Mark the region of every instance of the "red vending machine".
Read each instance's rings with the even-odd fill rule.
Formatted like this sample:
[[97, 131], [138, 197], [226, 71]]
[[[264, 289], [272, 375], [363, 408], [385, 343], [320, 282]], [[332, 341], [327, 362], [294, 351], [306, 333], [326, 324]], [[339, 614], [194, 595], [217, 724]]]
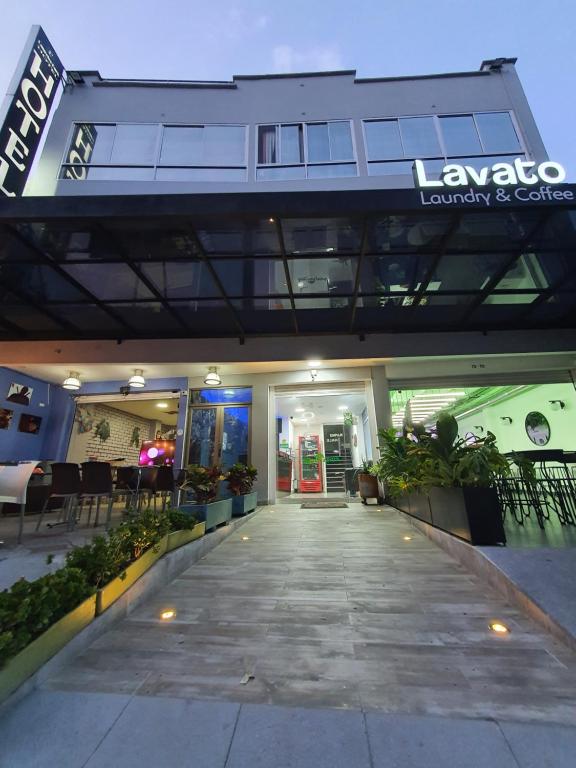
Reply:
[[299, 445], [300, 459], [299, 466], [300, 470], [299, 477], [299, 492], [321, 492], [323, 488], [321, 460], [317, 457], [320, 453], [320, 438], [316, 435], [299, 436]]

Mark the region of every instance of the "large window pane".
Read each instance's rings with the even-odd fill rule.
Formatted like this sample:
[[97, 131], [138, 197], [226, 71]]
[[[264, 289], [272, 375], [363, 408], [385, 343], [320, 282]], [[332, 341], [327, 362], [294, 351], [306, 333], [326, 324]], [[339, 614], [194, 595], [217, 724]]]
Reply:
[[237, 181], [242, 182], [246, 180], [246, 168], [213, 168], [209, 167], [203, 168], [163, 168], [159, 167], [156, 171], [156, 180], [167, 181], [183, 181], [196, 182], [200, 181], [215, 182], [232, 182]]
[[158, 126], [154, 125], [122, 124], [117, 126], [111, 160], [112, 164], [134, 164], [151, 165], [155, 161]]
[[453, 156], [463, 154], [478, 154], [482, 152], [482, 148], [480, 143], [472, 116], [451, 116], [440, 118], [441, 125], [446, 151], [448, 156]]
[[258, 164], [269, 164], [277, 162], [277, 129], [275, 125], [271, 125], [269, 126], [259, 126], [258, 131]]
[[335, 161], [342, 160], [353, 160], [353, 147], [350, 127], [350, 123], [346, 121], [328, 123], [330, 144], [330, 159]]
[[403, 152], [397, 120], [389, 120], [387, 121], [373, 121], [365, 122], [365, 130], [368, 160], [381, 160], [394, 159], [403, 157]]
[[322, 178], [345, 177], [356, 176], [357, 172], [356, 163], [349, 163], [347, 164], [312, 165], [308, 167], [308, 178]]
[[409, 157], [420, 157], [440, 155], [441, 151], [436, 132], [433, 117], [417, 117], [415, 118], [403, 118], [399, 120], [404, 147], [405, 155]]
[[201, 163], [202, 159], [202, 138], [203, 128], [198, 126], [196, 127], [165, 127], [164, 129], [161, 153], [160, 158], [160, 163], [167, 165], [195, 165]]
[[220, 166], [225, 165], [241, 165], [245, 163], [245, 128], [242, 126], [206, 126], [204, 129], [204, 149], [203, 164]]
[[301, 125], [283, 125], [280, 127], [281, 135], [281, 163], [286, 164], [299, 163], [303, 162], [302, 139], [302, 129]]
[[486, 152], [515, 152], [521, 149], [519, 140], [513, 125], [509, 113], [505, 112], [499, 113], [479, 113], [475, 115], [476, 121], [484, 147]]
[[327, 123], [320, 123], [316, 124], [307, 124], [308, 153], [308, 160], [311, 162], [321, 162], [330, 160], [330, 149], [328, 127]]

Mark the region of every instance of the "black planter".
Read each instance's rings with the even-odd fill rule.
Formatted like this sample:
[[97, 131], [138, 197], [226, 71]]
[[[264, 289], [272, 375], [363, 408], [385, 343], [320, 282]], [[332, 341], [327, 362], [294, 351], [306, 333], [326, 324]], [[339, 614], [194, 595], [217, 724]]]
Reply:
[[502, 519], [502, 511], [495, 488], [477, 487], [453, 488], [435, 487], [428, 490], [428, 494], [420, 493], [409, 494], [395, 501], [395, 505], [403, 511], [436, 527], [475, 545], [491, 545], [506, 544], [506, 539]]

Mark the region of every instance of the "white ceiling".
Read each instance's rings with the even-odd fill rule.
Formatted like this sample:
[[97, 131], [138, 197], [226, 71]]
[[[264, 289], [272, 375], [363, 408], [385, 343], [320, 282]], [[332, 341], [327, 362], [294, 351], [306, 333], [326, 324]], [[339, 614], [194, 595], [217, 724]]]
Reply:
[[[117, 401], [106, 401], [105, 405], [140, 417], [148, 420], [159, 421], [164, 424], [176, 427], [178, 414], [178, 399], [140, 400], [131, 401], [125, 398]], [[166, 403], [169, 408], [159, 408], [157, 403]]]
[[[293, 395], [276, 397], [276, 416], [284, 418], [293, 417], [294, 424], [331, 423], [337, 423], [343, 421], [342, 416], [345, 410], [351, 411], [355, 415], [360, 415], [366, 404], [365, 395], [356, 393], [351, 394], [341, 393], [343, 394], [313, 395], [308, 394], [304, 396]], [[304, 408], [304, 411], [298, 411], [297, 408]]]

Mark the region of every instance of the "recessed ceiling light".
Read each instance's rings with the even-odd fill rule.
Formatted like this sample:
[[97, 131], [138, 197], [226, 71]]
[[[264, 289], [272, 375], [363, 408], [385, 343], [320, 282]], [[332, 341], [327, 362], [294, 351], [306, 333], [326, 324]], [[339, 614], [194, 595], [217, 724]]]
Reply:
[[249, 537], [247, 536], [242, 536], [242, 541], [248, 541], [249, 539]]
[[493, 621], [489, 625], [490, 630], [498, 634], [506, 634], [510, 633], [510, 629], [502, 623], [497, 621]]
[[301, 413], [305, 411], [305, 408], [303, 407], [297, 407], [294, 409], [296, 413]]
[[161, 402], [156, 404], [156, 407], [163, 409], [164, 409], [168, 408], [168, 404], [164, 402]]
[[312, 360], [309, 360], [308, 362], [308, 366], [311, 368], [315, 368], [321, 365], [323, 361], [316, 359]]

